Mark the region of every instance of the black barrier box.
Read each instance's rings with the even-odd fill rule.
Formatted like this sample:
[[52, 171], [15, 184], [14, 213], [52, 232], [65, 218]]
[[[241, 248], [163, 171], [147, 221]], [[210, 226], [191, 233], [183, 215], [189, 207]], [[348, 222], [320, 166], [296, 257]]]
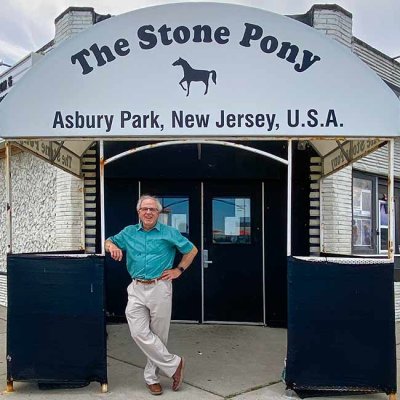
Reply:
[[340, 259], [316, 260], [296, 258], [288, 258], [288, 345], [286, 375], [287, 388], [293, 389], [302, 397], [350, 392], [375, 392], [396, 393], [396, 353], [394, 307], [393, 263], [389, 263], [384, 260]]
[[81, 255], [56, 255], [30, 254], [28, 255], [9, 255], [7, 259], [8, 281], [7, 357], [7, 371], [8, 389], [12, 390], [12, 381], [36, 381], [43, 386], [62, 387], [81, 386], [92, 381], [101, 382], [103, 391], [107, 391], [106, 337], [104, 303], [104, 257]]

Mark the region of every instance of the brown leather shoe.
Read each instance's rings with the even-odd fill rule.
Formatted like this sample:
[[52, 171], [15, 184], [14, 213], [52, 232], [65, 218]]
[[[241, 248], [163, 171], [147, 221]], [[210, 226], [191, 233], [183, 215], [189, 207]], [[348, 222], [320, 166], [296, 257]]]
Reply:
[[147, 384], [148, 389], [151, 394], [154, 395], [161, 395], [163, 392], [162, 386], [158, 383], [154, 383], [156, 384]]
[[181, 357], [181, 360], [179, 365], [177, 369], [172, 377], [173, 381], [172, 387], [173, 391], [178, 391], [180, 388], [182, 384], [184, 375], [185, 361], [183, 357]]

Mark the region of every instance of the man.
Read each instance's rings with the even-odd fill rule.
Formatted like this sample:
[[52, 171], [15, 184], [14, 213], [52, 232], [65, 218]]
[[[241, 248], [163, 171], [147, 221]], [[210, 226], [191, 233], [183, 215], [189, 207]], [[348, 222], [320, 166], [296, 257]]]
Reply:
[[[114, 236], [107, 239], [104, 246], [114, 260], [121, 261], [123, 256], [122, 251], [126, 251], [127, 261], [127, 268], [132, 278], [132, 283], [127, 287], [128, 297], [126, 315], [132, 337], [139, 347], [147, 357], [147, 362], [144, 372], [144, 377], [150, 392], [154, 395], [160, 395], [163, 391], [159, 381], [158, 372], [160, 368], [169, 377], [173, 378], [172, 389], [177, 392], [182, 384], [185, 362], [183, 358], [170, 353], [166, 347], [170, 325], [172, 302], [172, 280], [177, 279], [191, 264], [198, 251], [196, 247], [176, 229], [160, 223], [158, 220], [162, 207], [158, 199], [152, 196], [145, 195], [140, 197], [137, 207], [140, 223], [136, 225], [130, 225]], [[184, 255], [177, 267], [173, 268], [176, 248]]]

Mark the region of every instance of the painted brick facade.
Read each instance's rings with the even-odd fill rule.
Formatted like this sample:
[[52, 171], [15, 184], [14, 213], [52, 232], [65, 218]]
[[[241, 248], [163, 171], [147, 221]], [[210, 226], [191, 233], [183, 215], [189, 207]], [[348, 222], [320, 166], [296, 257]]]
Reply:
[[[56, 243], [56, 201], [57, 169], [28, 153], [21, 152], [12, 156], [11, 168], [13, 212], [13, 253], [53, 251], [57, 250]], [[1, 210], [0, 243], [7, 243], [6, 220], [6, 189], [3, 183], [0, 187], [0, 201], [3, 206]], [[0, 247], [0, 271], [6, 271], [6, 245]], [[5, 171], [5, 159], [0, 159], [0, 176], [4, 183]]]
[[56, 245], [57, 249], [70, 250], [84, 250], [84, 231], [83, 226], [84, 222], [83, 191], [83, 183], [82, 179], [77, 178], [57, 168], [57, 181], [56, 204]]
[[310, 210], [309, 233], [309, 238], [310, 248], [309, 246], [310, 255], [314, 256], [318, 256], [320, 253], [320, 221], [321, 223], [320, 214], [320, 195], [321, 161], [321, 157], [312, 157], [310, 160]]
[[394, 286], [395, 302], [395, 317], [396, 321], [400, 321], [400, 282], [395, 282]]
[[[354, 169], [383, 176], [387, 176], [388, 172], [388, 146], [386, 145], [372, 153], [361, 160], [353, 164]], [[400, 178], [400, 140], [397, 139], [395, 142], [395, 156], [394, 171], [395, 177]]]
[[[13, 253], [34, 252], [83, 250], [85, 245], [85, 230], [84, 181], [52, 166], [29, 153], [20, 152], [12, 156], [13, 224]], [[75, 7], [67, 10], [55, 20], [56, 30], [55, 39], [38, 51], [38, 54], [45, 54], [64, 40], [90, 27], [100, 16], [94, 13], [93, 8], [79, 8]], [[0, 201], [2, 205], [0, 217], [0, 243], [7, 243], [6, 220], [5, 160], [0, 158]], [[7, 280], [6, 275], [0, 275], [0, 305], [7, 305]], [[6, 271], [6, 245], [0, 247], [0, 273]], [[88, 252], [93, 252], [93, 245]]]
[[357, 38], [353, 37], [352, 45], [352, 49], [354, 53], [372, 69], [383, 79], [390, 84], [396, 85], [398, 88], [400, 81], [400, 63], [371, 47], [362, 41]]
[[[388, 173], [388, 146], [384, 146], [361, 160], [321, 181], [321, 233], [322, 251], [329, 253], [352, 254], [352, 170], [354, 169], [386, 177]], [[352, 35], [352, 18], [351, 14], [337, 6], [329, 5], [319, 5], [312, 8], [313, 22], [313, 27], [331, 37], [350, 49], [373, 70], [400, 96], [400, 64], [386, 55], [376, 50]], [[400, 178], [400, 140], [395, 141], [395, 177]], [[400, 320], [400, 283], [395, 283], [395, 304], [396, 320]], [[310, 241], [313, 236], [310, 229]]]
[[87, 150], [83, 157], [82, 171], [84, 179], [84, 197], [85, 201], [84, 205], [85, 213], [85, 251], [88, 253], [96, 253], [96, 241], [97, 213], [97, 202], [98, 198], [97, 187], [97, 157], [96, 144]]
[[352, 14], [338, 6], [332, 5], [316, 5], [311, 8], [313, 19], [313, 27], [331, 37], [347, 47], [351, 49], [352, 41]]
[[[351, 254], [351, 229], [352, 207], [351, 201], [352, 185], [352, 179], [351, 168], [387, 177], [388, 169], [387, 146], [384, 146], [356, 163], [345, 172], [339, 172], [321, 181], [321, 212], [323, 216], [321, 228], [322, 249], [327, 252], [337, 252], [345, 254]], [[393, 84], [400, 85], [400, 64], [374, 49], [352, 36], [352, 18], [351, 14], [337, 6], [327, 5], [320, 5], [312, 7], [313, 27], [336, 40], [350, 49], [365, 62], [386, 81]], [[400, 141], [397, 140], [395, 146], [395, 176], [400, 178]], [[346, 195], [344, 190], [349, 191]], [[342, 187], [342, 193], [339, 192]]]
[[70, 8], [60, 15], [55, 21], [55, 25], [56, 29], [54, 42], [56, 46], [61, 42], [66, 39], [84, 30], [93, 25], [94, 21], [94, 10], [91, 8], [82, 8], [78, 9], [74, 8]]
[[[320, 187], [321, 203], [320, 208], [321, 216], [321, 233], [322, 251], [329, 253], [351, 254], [352, 212], [351, 196], [352, 170], [350, 167], [336, 173], [320, 181]], [[313, 23], [313, 27], [331, 37], [350, 49], [352, 42], [352, 15], [348, 12], [340, 7], [332, 5], [317, 5], [312, 7]]]
[[352, 248], [351, 244], [352, 232], [352, 167], [350, 166], [341, 170], [330, 176], [322, 180], [321, 185], [321, 231], [322, 251], [328, 253], [347, 254], [351, 254]]

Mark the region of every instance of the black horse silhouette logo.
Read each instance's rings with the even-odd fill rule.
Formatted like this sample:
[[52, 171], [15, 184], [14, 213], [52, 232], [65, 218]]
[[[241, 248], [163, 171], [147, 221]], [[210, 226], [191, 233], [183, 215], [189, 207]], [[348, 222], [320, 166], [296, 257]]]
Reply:
[[[201, 70], [193, 69], [186, 60], [180, 58], [171, 65], [176, 66], [180, 65], [183, 68], [184, 76], [179, 83], [182, 88], [187, 92], [185, 96], [189, 96], [189, 91], [191, 82], [200, 82], [200, 81], [204, 83], [206, 88], [205, 89], [204, 95], [206, 95], [208, 91], [209, 80], [210, 74], [212, 77], [214, 84], [216, 84], [216, 72], [213, 70], [210, 71], [206, 70]], [[187, 87], [185, 88], [182, 83], [186, 82]]]

